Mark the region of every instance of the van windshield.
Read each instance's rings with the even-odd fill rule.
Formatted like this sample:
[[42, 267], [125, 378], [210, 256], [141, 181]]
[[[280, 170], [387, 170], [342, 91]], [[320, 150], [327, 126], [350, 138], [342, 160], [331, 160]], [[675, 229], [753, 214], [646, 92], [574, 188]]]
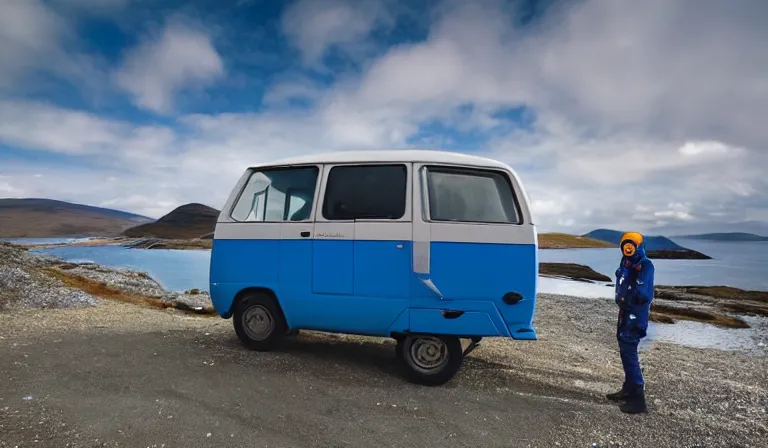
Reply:
[[427, 173], [430, 219], [437, 221], [500, 223], [521, 224], [520, 214], [510, 182], [505, 175], [496, 171], [473, 169], [438, 167], [429, 167]]
[[259, 222], [302, 221], [310, 218], [319, 169], [314, 166], [304, 167], [267, 169], [253, 172], [233, 208], [231, 216], [234, 220], [242, 222]]

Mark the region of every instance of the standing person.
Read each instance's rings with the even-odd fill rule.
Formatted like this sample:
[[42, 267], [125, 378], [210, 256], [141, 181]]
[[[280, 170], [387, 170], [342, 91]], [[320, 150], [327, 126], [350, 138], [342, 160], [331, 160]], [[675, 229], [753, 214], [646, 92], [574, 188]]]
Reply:
[[625, 375], [625, 379], [621, 391], [606, 395], [610, 401], [624, 401], [619, 408], [624, 413], [638, 413], [647, 412], [644, 391], [644, 382], [638, 356], [638, 344], [646, 335], [651, 303], [654, 295], [654, 265], [646, 256], [644, 238], [640, 233], [628, 232], [623, 235], [620, 242], [620, 247], [622, 254], [621, 263], [616, 272], [615, 300], [619, 308], [617, 327], [617, 337], [620, 355]]

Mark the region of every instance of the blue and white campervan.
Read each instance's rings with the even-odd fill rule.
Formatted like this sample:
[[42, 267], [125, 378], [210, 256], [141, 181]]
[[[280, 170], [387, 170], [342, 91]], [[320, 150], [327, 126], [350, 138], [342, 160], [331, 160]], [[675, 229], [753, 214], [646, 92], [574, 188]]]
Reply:
[[[224, 318], [232, 317], [237, 335], [248, 348], [269, 351], [285, 334], [301, 329], [389, 337], [397, 340], [396, 357], [414, 382], [430, 385], [445, 384], [458, 370], [464, 357], [484, 337], [507, 337], [523, 340], [537, 339], [532, 323], [535, 307], [538, 266], [536, 230], [532, 221], [527, 196], [516, 173], [507, 165], [490, 159], [440, 151], [392, 150], [336, 153], [303, 157], [252, 167], [245, 171], [224, 205], [215, 229], [210, 270], [210, 294], [217, 313]], [[460, 338], [472, 340], [463, 351]]]

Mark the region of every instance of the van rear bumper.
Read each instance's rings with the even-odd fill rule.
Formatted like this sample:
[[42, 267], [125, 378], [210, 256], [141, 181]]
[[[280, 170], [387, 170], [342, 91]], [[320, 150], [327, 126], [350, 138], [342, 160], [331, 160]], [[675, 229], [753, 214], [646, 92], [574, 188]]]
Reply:
[[519, 324], [512, 324], [508, 326], [511, 337], [516, 340], [537, 340], [537, 335], [535, 329], [531, 325]]

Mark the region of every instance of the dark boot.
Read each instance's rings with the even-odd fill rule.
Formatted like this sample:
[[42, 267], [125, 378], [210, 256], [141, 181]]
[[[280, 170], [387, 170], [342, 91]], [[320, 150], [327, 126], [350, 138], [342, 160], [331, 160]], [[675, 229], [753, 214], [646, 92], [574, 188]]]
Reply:
[[607, 399], [613, 401], [622, 401], [628, 398], [630, 393], [627, 383], [624, 383], [621, 389], [617, 392], [605, 395]]
[[645, 413], [647, 412], [647, 408], [644, 393], [644, 388], [641, 384], [640, 386], [635, 386], [627, 398], [625, 403], [621, 404], [619, 408], [622, 412], [630, 414]]

